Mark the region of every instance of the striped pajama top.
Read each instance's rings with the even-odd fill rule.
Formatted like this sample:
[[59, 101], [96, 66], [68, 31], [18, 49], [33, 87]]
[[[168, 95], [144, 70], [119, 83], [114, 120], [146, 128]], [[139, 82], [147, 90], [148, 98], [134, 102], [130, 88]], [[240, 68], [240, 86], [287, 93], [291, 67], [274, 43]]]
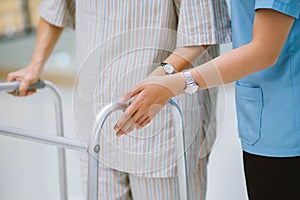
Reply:
[[[77, 84], [78, 90], [74, 95], [74, 103], [78, 102], [79, 108], [74, 107], [80, 137], [87, 143], [91, 134], [97, 110], [111, 102], [117, 101], [123, 93], [134, 86], [138, 81], [142, 80], [177, 47], [201, 45], [212, 45], [208, 52], [202, 55], [193, 65], [197, 65], [217, 56], [219, 52], [219, 44], [230, 42], [231, 37], [228, 10], [225, 0], [84, 0], [44, 0], [40, 7], [40, 16], [51, 24], [61, 27], [68, 27], [75, 28], [77, 41], [77, 59], [81, 67]], [[113, 126], [120, 115], [120, 112], [112, 114], [105, 124], [101, 137], [100, 161], [109, 167], [138, 175], [149, 177], [171, 177], [176, 176], [176, 162], [177, 157], [174, 140], [179, 131], [174, 129], [175, 117], [171, 114], [169, 104], [153, 120], [151, 124], [140, 130], [118, 138], [114, 135]], [[183, 94], [176, 98], [181, 108], [184, 122], [185, 141], [187, 149], [188, 172], [199, 169], [199, 151], [206, 158], [210, 147], [214, 140], [216, 133], [215, 105], [216, 89], [202, 91], [192, 96]]]

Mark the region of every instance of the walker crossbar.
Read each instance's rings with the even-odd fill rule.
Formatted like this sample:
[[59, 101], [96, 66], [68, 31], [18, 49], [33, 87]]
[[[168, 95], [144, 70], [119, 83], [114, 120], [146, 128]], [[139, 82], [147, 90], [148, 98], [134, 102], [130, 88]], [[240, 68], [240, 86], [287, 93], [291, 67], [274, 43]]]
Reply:
[[53, 145], [59, 147], [76, 150], [86, 150], [86, 148], [82, 143], [75, 139], [69, 138], [53, 135], [44, 134], [40, 133], [13, 127], [9, 127], [1, 125], [0, 126], [0, 134], [30, 141], [32, 141], [49, 145]]

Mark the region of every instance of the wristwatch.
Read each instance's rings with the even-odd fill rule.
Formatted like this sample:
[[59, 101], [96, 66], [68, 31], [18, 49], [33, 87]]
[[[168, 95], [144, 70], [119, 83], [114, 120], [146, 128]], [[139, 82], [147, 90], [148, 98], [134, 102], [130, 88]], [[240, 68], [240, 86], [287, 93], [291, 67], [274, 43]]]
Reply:
[[164, 62], [159, 65], [162, 66], [166, 74], [170, 75], [171, 74], [175, 74], [176, 73], [173, 65], [168, 63], [164, 63]]
[[186, 80], [186, 85], [185, 90], [184, 88], [185, 93], [190, 94], [190, 95], [195, 93], [199, 90], [199, 86], [198, 85], [193, 78], [191, 73], [190, 70], [185, 70], [184, 69], [183, 74]]

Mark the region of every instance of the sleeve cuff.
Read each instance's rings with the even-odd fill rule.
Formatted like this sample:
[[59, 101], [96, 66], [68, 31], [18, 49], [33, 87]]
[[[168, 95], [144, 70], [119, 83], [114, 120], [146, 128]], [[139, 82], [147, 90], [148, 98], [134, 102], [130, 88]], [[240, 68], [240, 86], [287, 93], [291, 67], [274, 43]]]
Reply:
[[193, 36], [180, 36], [179, 37], [180, 33], [177, 34], [177, 41], [176, 46], [178, 47], [191, 46], [210, 45], [219, 44], [223, 44], [231, 42], [232, 38], [230, 28], [226, 30], [222, 32], [223, 31], [220, 31], [214, 34], [203, 35], [201, 36], [197, 35]]
[[42, 1], [42, 2], [39, 8], [39, 13], [41, 18], [42, 18], [50, 24], [59, 27], [68, 27], [74, 29], [75, 27], [75, 17], [65, 13], [65, 12], [69, 12], [64, 9], [54, 6], [50, 4], [46, 1]]
[[291, 1], [273, 0], [256, 0], [255, 7], [256, 11], [258, 9], [264, 9], [264, 8], [268, 9], [272, 9], [277, 11], [295, 18], [298, 19], [300, 12], [300, 6], [298, 1], [296, 5], [295, 1]]

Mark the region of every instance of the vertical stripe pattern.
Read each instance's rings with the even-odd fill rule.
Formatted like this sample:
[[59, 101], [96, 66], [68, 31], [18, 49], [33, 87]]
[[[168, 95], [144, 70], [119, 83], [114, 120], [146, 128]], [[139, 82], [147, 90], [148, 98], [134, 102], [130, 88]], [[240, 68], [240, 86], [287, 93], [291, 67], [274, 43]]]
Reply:
[[[231, 37], [230, 32], [230, 21], [225, 0], [115, 0], [76, 0], [76, 32], [78, 61], [84, 67], [94, 67], [95, 73], [90, 73], [91, 77], [85, 77], [90, 80], [95, 79], [96, 91], [91, 102], [95, 102], [95, 112], [104, 106], [119, 99], [123, 93], [134, 86], [138, 81], [142, 80], [177, 47], [183, 46], [208, 45], [213, 45], [194, 65], [205, 62], [219, 54], [219, 48], [217, 44], [229, 42]], [[148, 127], [117, 139], [112, 128], [121, 113], [114, 113], [105, 124], [101, 139], [102, 143], [100, 159], [115, 172], [123, 171], [137, 178], [130, 178], [130, 183], [142, 181], [147, 187], [141, 194], [157, 195], [162, 193], [163, 188], [168, 191], [172, 188], [177, 191], [176, 184], [163, 181], [147, 185], [147, 181], [136, 177], [160, 178], [171, 179], [177, 176], [176, 165], [177, 158], [174, 141], [178, 132], [174, 127], [175, 120], [170, 111], [170, 107], [166, 106]], [[208, 134], [210, 135], [210, 143], [214, 141], [215, 130], [207, 127], [215, 127], [215, 113], [211, 106], [215, 104], [216, 92], [206, 90], [192, 96], [182, 95], [177, 98], [183, 113], [187, 160], [189, 176], [194, 177], [194, 183], [201, 187], [192, 191], [194, 196], [200, 190], [204, 195], [206, 184], [206, 169], [206, 162], [199, 158], [200, 147], [204, 144]], [[68, 0], [44, 0], [40, 8], [40, 15], [50, 23], [59, 26], [75, 26], [75, 1]], [[108, 169], [100, 173], [107, 177], [101, 180], [113, 180], [117, 182], [121, 175], [111, 175]], [[103, 184], [108, 187], [98, 189], [110, 194], [116, 192], [117, 188], [111, 188], [108, 182]], [[86, 131], [83, 137], [87, 143], [91, 131]], [[176, 199], [176, 194], [168, 193], [164, 195], [175, 195], [165, 198]], [[125, 180], [124, 187], [128, 184]], [[208, 129], [212, 132], [207, 134]], [[202, 199], [197, 197], [192, 199]]]
[[39, 8], [40, 16], [44, 19], [49, 23], [56, 26], [61, 27], [66, 27], [75, 28], [75, 1], [73, 0], [43, 0], [41, 3]]
[[[99, 199], [122, 200], [128, 200], [132, 199], [139, 200], [141, 199], [146, 200], [179, 200], [179, 188], [178, 181], [177, 177], [156, 178], [137, 176], [105, 167], [100, 166], [99, 171], [99, 190], [98, 188]], [[195, 171], [189, 174], [187, 178], [188, 190], [188, 196], [189, 200], [205, 200], [206, 192], [206, 184], [202, 184], [207, 180], [207, 158], [200, 160], [199, 164], [200, 166], [198, 171]], [[83, 169], [81, 172], [84, 172], [82, 176], [85, 183], [86, 181], [86, 172], [87, 167], [82, 165]], [[82, 162], [85, 166], [87, 162], [86, 155], [82, 155]], [[86, 187], [84, 191], [86, 197]]]

